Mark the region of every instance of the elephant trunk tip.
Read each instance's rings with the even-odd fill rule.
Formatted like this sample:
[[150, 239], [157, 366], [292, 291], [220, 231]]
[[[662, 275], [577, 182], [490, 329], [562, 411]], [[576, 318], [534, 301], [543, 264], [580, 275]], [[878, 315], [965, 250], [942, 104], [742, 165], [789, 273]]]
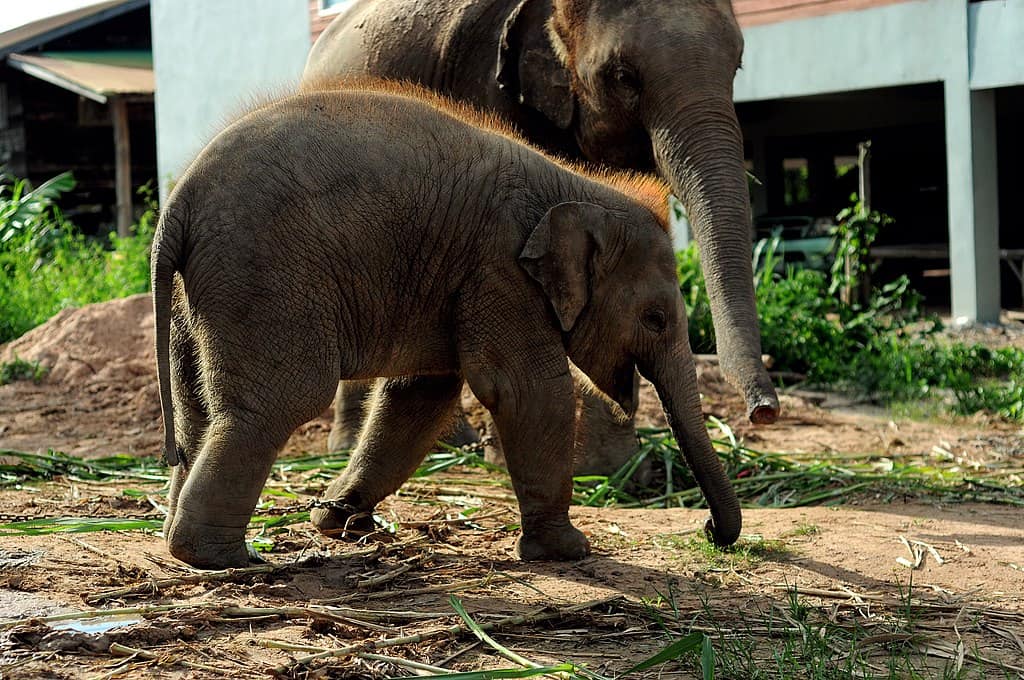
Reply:
[[768, 425], [776, 422], [780, 413], [780, 406], [777, 398], [772, 395], [763, 395], [759, 400], [748, 400], [748, 418], [751, 423], [757, 425]]
[[713, 517], [709, 517], [706, 522], [704, 528], [706, 538], [716, 546], [720, 548], [725, 548], [735, 543], [739, 536], [740, 530], [740, 524], [738, 523], [724, 529], [715, 523]]

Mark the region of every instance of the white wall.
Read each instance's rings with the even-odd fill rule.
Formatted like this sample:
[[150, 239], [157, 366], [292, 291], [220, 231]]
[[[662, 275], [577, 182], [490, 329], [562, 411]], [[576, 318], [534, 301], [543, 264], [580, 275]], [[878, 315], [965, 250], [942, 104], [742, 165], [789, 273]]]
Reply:
[[306, 0], [152, 0], [151, 7], [153, 53], [156, 86], [155, 107], [159, 183], [162, 198], [167, 195], [169, 184], [184, 171], [198, 152], [233, 117], [255, 99], [268, 93], [284, 92], [298, 83], [310, 45], [309, 6]]
[[742, 67], [735, 80], [735, 101], [742, 102], [931, 82], [943, 80], [947, 69], [943, 46], [958, 37], [950, 35], [949, 12], [956, 9], [949, 0], [914, 0], [881, 7], [744, 28], [745, 49]]
[[1024, 0], [989, 0], [969, 5], [968, 17], [970, 44], [970, 85], [972, 89], [984, 89], [1024, 84]]

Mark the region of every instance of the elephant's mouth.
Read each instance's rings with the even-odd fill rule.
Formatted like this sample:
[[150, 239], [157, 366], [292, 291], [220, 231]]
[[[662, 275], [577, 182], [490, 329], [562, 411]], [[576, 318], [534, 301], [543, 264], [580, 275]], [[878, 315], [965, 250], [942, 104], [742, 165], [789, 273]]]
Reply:
[[633, 363], [612, 370], [610, 379], [606, 376], [604, 380], [595, 380], [581, 367], [572, 363], [571, 367], [579, 385], [597, 395], [607, 406], [616, 423], [620, 425], [624, 425], [630, 422], [635, 414], [638, 396], [636, 389], [636, 371]]
[[635, 387], [636, 379], [636, 370], [635, 365], [631, 362], [620, 367], [613, 373], [611, 389], [608, 395], [622, 410], [626, 421], [631, 420], [635, 414], [637, 407], [637, 393]]

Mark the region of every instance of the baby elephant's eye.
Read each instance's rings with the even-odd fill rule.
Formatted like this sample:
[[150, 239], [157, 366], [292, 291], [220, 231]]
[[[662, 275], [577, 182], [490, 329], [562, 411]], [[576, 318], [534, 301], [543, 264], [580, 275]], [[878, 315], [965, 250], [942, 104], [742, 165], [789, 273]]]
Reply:
[[666, 318], [663, 310], [658, 308], [653, 308], [645, 311], [642, 317], [642, 323], [650, 330], [656, 333], [661, 333], [665, 330], [666, 324]]

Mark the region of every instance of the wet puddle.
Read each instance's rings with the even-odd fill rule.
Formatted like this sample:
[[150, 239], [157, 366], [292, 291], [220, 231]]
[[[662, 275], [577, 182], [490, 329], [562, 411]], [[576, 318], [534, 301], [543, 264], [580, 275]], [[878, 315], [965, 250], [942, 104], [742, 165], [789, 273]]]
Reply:
[[127, 615], [120, 616], [94, 617], [53, 622], [49, 625], [56, 630], [70, 630], [90, 634], [104, 633], [114, 629], [129, 626], [142, 621], [139, 617]]
[[40, 595], [0, 588], [0, 620], [22, 620], [63, 615], [69, 618], [50, 622], [48, 625], [55, 630], [67, 630], [89, 634], [97, 634], [132, 625], [141, 621], [140, 617], [131, 615], [87, 616], [85, 611], [80, 619], [73, 616], [78, 610]]

